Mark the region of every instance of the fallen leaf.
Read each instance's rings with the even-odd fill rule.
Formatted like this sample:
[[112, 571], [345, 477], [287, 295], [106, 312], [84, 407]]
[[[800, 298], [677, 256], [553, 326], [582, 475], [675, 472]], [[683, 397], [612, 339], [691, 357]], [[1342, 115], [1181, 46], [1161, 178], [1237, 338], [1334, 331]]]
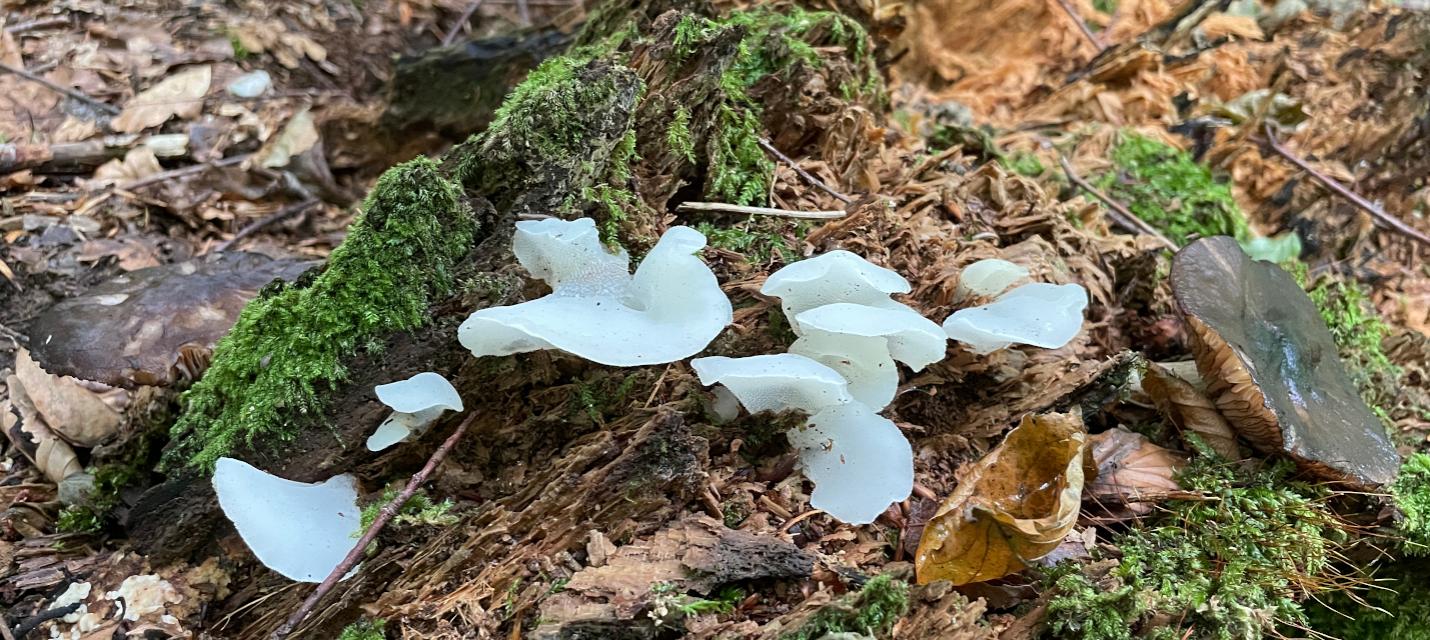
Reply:
[[28, 350], [22, 349], [16, 354], [15, 375], [33, 405], [53, 432], [71, 443], [83, 447], [93, 447], [111, 436], [117, 431], [121, 421], [121, 415], [104, 402], [98, 394], [80, 385], [72, 378], [53, 375], [46, 372], [32, 359]]
[[957, 585], [996, 579], [1024, 569], [1030, 563], [1052, 552], [1072, 529], [1078, 516], [1085, 473], [1083, 465], [1087, 437], [1079, 413], [1025, 416], [1019, 426], [1010, 431], [1002, 443], [964, 471], [956, 489], [940, 507], [923, 531], [915, 563], [919, 583], [946, 579]]
[[140, 179], [163, 171], [153, 150], [146, 146], [138, 146], [128, 151], [122, 159], [118, 158], [109, 161], [96, 169], [92, 179], [101, 186], [124, 181]]
[[1097, 469], [1097, 475], [1086, 487], [1087, 496], [1105, 504], [1124, 505], [1131, 515], [1140, 515], [1151, 511], [1152, 504], [1137, 500], [1151, 495], [1179, 490], [1180, 486], [1174, 477], [1186, 465], [1185, 460], [1174, 452], [1154, 444], [1144, 436], [1119, 427], [1090, 437], [1091, 455]]
[[317, 143], [319, 136], [312, 114], [308, 109], [303, 109], [293, 116], [287, 123], [276, 138], [268, 144], [261, 156], [261, 166], [268, 168], [277, 168], [287, 166], [292, 158], [303, 153]]
[[173, 117], [192, 118], [200, 113], [203, 105], [202, 99], [209, 90], [212, 78], [212, 68], [206, 64], [186, 69], [167, 78], [135, 96], [125, 107], [120, 115], [111, 121], [111, 127], [116, 131], [124, 133], [135, 133], [164, 123]]
[[1143, 389], [1162, 413], [1184, 434], [1190, 431], [1198, 436], [1219, 455], [1231, 460], [1238, 460], [1240, 456], [1235, 434], [1230, 425], [1211, 400], [1188, 382], [1155, 363], [1149, 363], [1142, 379]]
[[51, 482], [57, 483], [70, 475], [83, 470], [73, 449], [51, 431], [25, 393], [22, 385], [16, 376], [12, 375], [5, 380], [10, 397], [0, 402], [0, 428], [15, 447], [21, 451]]

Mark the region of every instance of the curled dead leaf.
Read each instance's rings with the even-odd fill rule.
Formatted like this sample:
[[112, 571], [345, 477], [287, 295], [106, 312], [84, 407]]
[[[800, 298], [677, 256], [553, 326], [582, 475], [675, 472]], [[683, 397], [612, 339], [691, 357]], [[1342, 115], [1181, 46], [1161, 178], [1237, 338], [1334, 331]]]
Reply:
[[1230, 460], [1238, 460], [1240, 456], [1235, 434], [1230, 425], [1210, 399], [1188, 382], [1155, 363], [1149, 363], [1142, 379], [1142, 387], [1163, 415], [1169, 420], [1184, 434], [1188, 432], [1195, 433], [1218, 454]]
[[1144, 436], [1119, 427], [1090, 437], [1091, 456], [1097, 468], [1097, 477], [1089, 482], [1086, 489], [1088, 496], [1107, 506], [1124, 505], [1131, 515], [1140, 515], [1151, 511], [1151, 505], [1143, 499], [1156, 495], [1181, 490], [1175, 476], [1187, 463], [1177, 454], [1153, 443]]
[[15, 375], [24, 393], [52, 431], [75, 446], [92, 447], [113, 436], [121, 425], [121, 414], [104, 401], [99, 394], [80, 384], [73, 378], [48, 374], [32, 359], [28, 350], [22, 349], [17, 354]]
[[134, 133], [162, 124], [173, 117], [190, 118], [198, 115], [202, 109], [202, 99], [209, 90], [212, 78], [212, 69], [208, 64], [189, 68], [168, 77], [146, 90], [137, 94], [111, 122], [111, 128], [122, 133]]
[[1079, 413], [1026, 416], [997, 447], [965, 470], [955, 491], [943, 503], [923, 531], [915, 563], [919, 583], [945, 579], [959, 585], [995, 579], [1018, 571], [1054, 550], [1076, 523], [1085, 475], [1083, 464], [1087, 437]]
[[36, 465], [49, 481], [58, 483], [66, 477], [82, 471], [82, 466], [72, 448], [50, 430], [26, 394], [17, 376], [11, 375], [5, 380], [10, 398], [0, 403], [0, 427], [12, 444]]

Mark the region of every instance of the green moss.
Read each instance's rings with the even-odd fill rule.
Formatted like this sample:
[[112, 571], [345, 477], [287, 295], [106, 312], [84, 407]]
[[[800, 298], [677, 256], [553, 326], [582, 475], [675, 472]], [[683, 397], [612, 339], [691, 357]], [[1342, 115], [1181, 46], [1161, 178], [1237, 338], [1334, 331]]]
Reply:
[[[392, 522], [396, 525], [413, 525], [450, 526], [458, 521], [457, 515], [449, 513], [455, 504], [448, 498], [436, 503], [423, 490], [419, 490], [404, 503]], [[360, 537], [376, 519], [381, 509], [396, 499], [400, 491], [395, 486], [385, 490], [377, 500], [363, 507], [360, 516], [360, 530], [354, 537]]]
[[1343, 360], [1347, 362], [1354, 382], [1358, 385], [1366, 402], [1385, 417], [1381, 407], [1393, 404], [1396, 399], [1388, 396], [1382, 383], [1399, 379], [1400, 370], [1383, 351], [1382, 344], [1391, 329], [1375, 310], [1364, 287], [1357, 282], [1336, 278], [1321, 278], [1308, 289], [1308, 294], [1315, 303], [1335, 340]]
[[1348, 595], [1340, 593], [1331, 594], [1318, 603], [1308, 603], [1309, 626], [1324, 637], [1352, 640], [1430, 640], [1430, 583], [1426, 583], [1425, 576], [1430, 570], [1430, 560], [1414, 559], [1389, 565], [1367, 578], [1375, 585], [1357, 595], [1365, 602], [1358, 602]]
[[266, 291], [246, 307], [235, 325], [215, 348], [213, 364], [202, 379], [180, 399], [185, 409], [173, 429], [176, 444], [163, 460], [168, 467], [189, 465], [205, 469], [240, 445], [266, 449], [296, 437], [301, 425], [314, 423], [324, 408], [323, 393], [336, 387], [348, 375], [343, 362], [358, 351], [380, 351], [380, 341], [392, 332], [416, 330], [426, 322], [429, 303], [452, 288], [454, 265], [470, 248], [477, 227], [457, 185], [443, 177], [434, 161], [421, 158], [394, 167], [379, 179], [342, 244], [333, 251], [324, 270], [309, 281]]
[[[1293, 466], [1286, 462], [1253, 473], [1205, 456], [1198, 456], [1179, 478], [1182, 488], [1204, 494], [1205, 500], [1169, 500], [1162, 515], [1113, 539], [1122, 556], [1112, 573], [1113, 586], [1097, 586], [1084, 579], [1057, 576], [1059, 591], [1050, 601], [1050, 610], [1059, 612], [1053, 637], [1108, 639], [1128, 637], [1116, 620], [1146, 625], [1156, 621], [1174, 620], [1175, 629], [1143, 631], [1184, 639], [1253, 640], [1275, 634], [1277, 624], [1304, 625], [1306, 617], [1298, 600], [1332, 571], [1330, 563], [1343, 536], [1333, 515], [1323, 506], [1318, 488], [1287, 481]], [[1091, 618], [1089, 612], [1105, 605], [1113, 608]]]
[[55, 522], [56, 530], [61, 533], [80, 534], [98, 534], [103, 530], [105, 521], [103, 513], [90, 506], [70, 505], [60, 511]]
[[228, 38], [233, 54], [234, 60], [240, 62], [244, 61], [251, 57], [252, 53], [246, 48], [236, 33], [229, 33]]
[[1113, 150], [1112, 157], [1116, 170], [1098, 177], [1096, 183], [1114, 199], [1123, 203], [1136, 215], [1157, 228], [1178, 244], [1185, 244], [1196, 237], [1228, 235], [1244, 241], [1250, 237], [1250, 231], [1244, 216], [1237, 206], [1227, 185], [1215, 179], [1206, 167], [1194, 161], [1188, 153], [1147, 137], [1129, 134], [1123, 136]]
[[795, 246], [812, 226], [806, 221], [785, 221], [751, 216], [738, 226], [720, 226], [707, 222], [698, 223], [694, 227], [706, 236], [709, 246], [737, 253], [753, 264], [767, 264], [777, 256], [781, 262], [788, 263], [796, 261], [801, 257]]
[[696, 162], [694, 144], [689, 126], [691, 114], [687, 108], [682, 106], [676, 109], [666, 133], [666, 142], [669, 147], [689, 162]]
[[1430, 455], [1422, 453], [1415, 453], [1404, 462], [1395, 481], [1390, 488], [1395, 503], [1405, 518], [1397, 525], [1404, 539], [1402, 546], [1403, 551], [1409, 555], [1421, 556], [1430, 555]]
[[909, 588], [907, 584], [886, 574], [871, 578], [858, 593], [847, 595], [823, 607], [812, 615], [802, 626], [780, 636], [780, 640], [817, 640], [828, 634], [843, 632], [852, 632], [883, 637], [909, 608]]
[[1080, 564], [1065, 561], [1055, 567], [1046, 582], [1057, 593], [1048, 603], [1047, 612], [1048, 636], [1059, 638], [1073, 638], [1081, 640], [1127, 640], [1131, 638], [1132, 624], [1143, 614], [1143, 605], [1132, 586], [1118, 584], [1105, 587], [1094, 582], [1079, 571]]
[[1034, 154], [1024, 151], [1020, 151], [1001, 159], [1004, 165], [1018, 174], [1029, 177], [1036, 177], [1042, 175], [1046, 170], [1043, 164]]
[[384, 630], [386, 622], [382, 619], [361, 619], [344, 628], [337, 640], [385, 640], [386, 636]]

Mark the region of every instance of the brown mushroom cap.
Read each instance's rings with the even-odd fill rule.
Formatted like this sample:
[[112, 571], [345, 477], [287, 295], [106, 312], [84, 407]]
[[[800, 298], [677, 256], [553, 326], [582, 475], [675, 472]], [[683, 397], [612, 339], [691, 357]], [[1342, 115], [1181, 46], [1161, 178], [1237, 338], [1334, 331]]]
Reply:
[[1384, 485], [1394, 478], [1401, 461], [1381, 423], [1362, 400], [1338, 356], [1337, 346], [1313, 302], [1289, 274], [1272, 263], [1250, 259], [1233, 238], [1221, 236], [1198, 240], [1176, 253], [1171, 272], [1173, 291], [1188, 326], [1199, 371], [1208, 384], [1208, 393], [1222, 413], [1253, 446], [1266, 453], [1285, 453], [1318, 477], [1368, 488]]
[[184, 375], [193, 375], [206, 364], [212, 345], [230, 329], [245, 305], [262, 287], [276, 279], [292, 281], [314, 263], [274, 259], [255, 253], [225, 252], [201, 259], [138, 270], [107, 280], [79, 296], [61, 301], [39, 316], [30, 326], [32, 356], [48, 372], [129, 388], [141, 385], [168, 385]]

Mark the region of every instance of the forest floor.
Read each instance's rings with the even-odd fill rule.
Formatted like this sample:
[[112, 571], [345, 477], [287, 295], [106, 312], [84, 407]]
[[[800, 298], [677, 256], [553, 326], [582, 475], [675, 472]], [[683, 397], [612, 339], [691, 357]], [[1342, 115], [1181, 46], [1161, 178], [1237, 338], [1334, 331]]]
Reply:
[[[835, 220], [676, 211], [678, 202], [720, 199], [716, 162], [664, 176], [647, 162], [636, 175], [669, 186], [652, 226], [692, 225], [710, 239], [703, 256], [736, 306], [733, 325], [710, 349], [723, 356], [775, 352], [792, 336], [775, 300], [758, 292], [766, 277], [787, 264], [841, 247], [906, 277], [913, 290], [899, 299], [936, 321], [967, 304], [957, 286], [961, 270], [985, 257], [1017, 262], [1040, 281], [1082, 284], [1091, 298], [1082, 332], [1062, 348], [1013, 347], [982, 356], [952, 342], [946, 359], [904, 377], [888, 414], [913, 444], [916, 489], [870, 525], [849, 526], [810, 506], [810, 487], [778, 429], [788, 416], [715, 420], [687, 362], [622, 370], [540, 353], [462, 369], [465, 389], [480, 384], [482, 419], [299, 637], [381, 638], [1259, 638], [1263, 637], [1430, 638], [1430, 589], [1413, 581], [1430, 528], [1430, 420], [1430, 98], [1430, 16], [1405, 7], [1346, 1], [1005, 0], [814, 1], [805, 10], [843, 12], [864, 29], [849, 46], [818, 42], [809, 54], [827, 66], [867, 46], [877, 87], [824, 86], [818, 72], [779, 92], [776, 68], [749, 90], [764, 101], [760, 191], [723, 198], [790, 211], [839, 211]], [[10, 412], [19, 384], [54, 429], [42, 438], [11, 420], [0, 444], [0, 637], [267, 637], [310, 591], [259, 564], [230, 526], [179, 559], [143, 553], [131, 510], [164, 476], [154, 467], [182, 404], [175, 386], [123, 388], [25, 372], [44, 312], [112, 278], [238, 250], [292, 263], [323, 260], [342, 243], [363, 199], [386, 169], [418, 155], [438, 156], [488, 123], [490, 109], [448, 121], [394, 121], [392, 82], [407, 57], [473, 39], [507, 44], [574, 33], [592, 16], [575, 0], [456, 0], [181, 3], [7, 2], [0, 49], [0, 337], [0, 406]], [[1354, 383], [1408, 464], [1394, 488], [1333, 485], [1244, 443], [1211, 453], [1202, 443], [1206, 389], [1193, 379], [1182, 396], [1146, 385], [1146, 363], [1186, 363], [1194, 350], [1168, 278], [1174, 248], [1211, 235], [1231, 235], [1250, 251], [1293, 272], [1318, 307]], [[919, 551], [926, 525], [956, 488], [996, 473], [983, 464], [1021, 417], [1077, 409], [1087, 425], [1089, 480], [1052, 552], [997, 578], [958, 585], [926, 578]], [[363, 505], [380, 504], [424, 462], [451, 426], [341, 470], [359, 477]], [[142, 329], [204, 317], [177, 288], [164, 307], [117, 307], [92, 321], [146, 349], [160, 349]], [[104, 498], [75, 498], [59, 479], [85, 468]], [[525, 59], [505, 72], [503, 95], [533, 66]], [[715, 2], [723, 15], [752, 9], [743, 2]]]

